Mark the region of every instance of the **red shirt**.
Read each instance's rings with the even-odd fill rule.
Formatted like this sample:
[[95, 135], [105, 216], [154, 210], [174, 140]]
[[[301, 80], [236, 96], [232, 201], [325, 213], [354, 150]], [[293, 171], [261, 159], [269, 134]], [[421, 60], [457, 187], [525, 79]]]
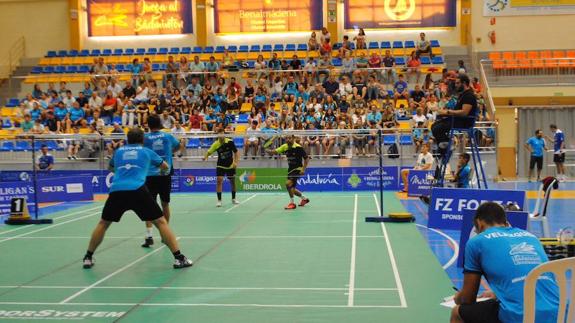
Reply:
[[199, 115], [191, 115], [190, 118], [189, 122], [190, 126], [190, 129], [200, 129], [201, 127], [201, 123], [203, 120], [203, 118]]

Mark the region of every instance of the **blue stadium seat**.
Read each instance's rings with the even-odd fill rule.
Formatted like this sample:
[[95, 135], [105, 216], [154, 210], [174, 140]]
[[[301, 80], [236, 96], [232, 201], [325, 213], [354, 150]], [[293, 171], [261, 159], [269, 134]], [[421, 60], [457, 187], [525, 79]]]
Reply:
[[253, 52], [260, 52], [261, 50], [261, 49], [260, 45], [251, 45], [250, 48], [250, 50], [248, 51]]
[[119, 72], [123, 72], [127, 71], [127, 69], [125, 65], [123, 64], [118, 64], [117, 63], [116, 68]]
[[202, 47], [198, 46], [194, 46], [196, 47], [193, 47], [192, 53], [195, 54], [201, 54], [203, 50]]
[[249, 46], [247, 45], [240, 45], [238, 51], [238, 52], [242, 53], [249, 52]]
[[415, 42], [413, 41], [405, 41], [405, 48], [415, 48]]
[[199, 148], [200, 144], [200, 140], [197, 138], [190, 138], [190, 139], [185, 147], [191, 149], [195, 149]]
[[63, 148], [60, 148], [57, 143], [56, 141], [52, 140], [47, 140], [49, 141], [45, 141], [44, 145], [45, 144], [49, 150], [63, 150]]
[[68, 52], [67, 56], [70, 57], [77, 57], [78, 55], [78, 50], [74, 50], [75, 49], [68, 51]]
[[42, 67], [38, 66], [34, 66], [32, 69], [31, 74], [41, 74], [42, 72]]
[[13, 125], [10, 119], [5, 119], [2, 123], [2, 128], [12, 128]]
[[412, 136], [408, 134], [404, 134], [400, 136], [400, 145], [412, 145], [413, 143]]
[[14, 149], [14, 143], [11, 141], [2, 141], [2, 144], [0, 146], [0, 151], [6, 152], [13, 151]]
[[254, 69], [255, 67], [255, 61], [251, 60], [249, 61], [247, 61], [248, 68], [250, 69]]
[[115, 123], [121, 124], [122, 121], [120, 116], [114, 116], [112, 122]]
[[178, 47], [173, 47], [169, 50], [168, 54], [172, 55], [176, 55], [180, 53], [180, 48]]
[[10, 107], [8, 108], [14, 107], [18, 107], [20, 103], [20, 100], [17, 98], [11, 98], [7, 100], [7, 102], [6, 107]]
[[241, 113], [243, 114], [239, 114], [237, 121], [237, 123], [243, 124], [248, 123], [249, 115], [246, 113]]
[[216, 46], [215, 51], [215, 53], [224, 53], [225, 51], [225, 46], [223, 46], [219, 45], [221, 46]]
[[130, 56], [134, 55], [135, 51], [133, 48], [127, 48], [124, 52], [124, 54], [122, 55], [126, 56]]
[[338, 67], [342, 66], [342, 60], [339, 58], [333, 58], [332, 61], [333, 66]]
[[84, 65], [80, 66], [78, 71], [79, 73], [83, 73], [84, 74], [89, 73], [90, 69], [91, 68], [87, 65]]
[[243, 138], [240, 137], [240, 138], [237, 137], [233, 139], [233, 141], [236, 147], [239, 148], [243, 148], [244, 144], [244, 142]]
[[236, 53], [238, 51], [238, 47], [234, 45], [231, 45], [227, 47], [228, 51], [231, 53]]
[[148, 48], [148, 51], [147, 49], [146, 55], [154, 55], [158, 53], [158, 49], [156, 48]]
[[442, 56], [434, 56], [432, 60], [432, 64], [436, 65], [440, 65], [444, 64], [444, 60]]
[[431, 64], [431, 59], [427, 56], [421, 56], [420, 58], [421, 62], [423, 65], [427, 65]]
[[266, 44], [262, 46], [262, 52], [271, 52], [272, 50], [273, 49], [271, 44]]
[[54, 67], [52, 66], [47, 66], [43, 68], [43, 72], [41, 73], [46, 74], [50, 74], [54, 73]]
[[137, 48], [135, 52], [136, 55], [145, 55], [146, 53], [146, 49], [144, 48]]
[[440, 47], [440, 44], [438, 40], [431, 40], [430, 43], [431, 47]]
[[388, 90], [387, 92], [389, 97], [393, 97], [394, 93], [392, 90]]
[[380, 48], [383, 49], [391, 49], [391, 43], [388, 41], [382, 41], [381, 44]]
[[111, 56], [113, 52], [112, 53], [112, 49], [104, 49], [102, 52], [101, 56]]
[[294, 44], [287, 44], [285, 48], [286, 51], [295, 51], [296, 49], [296, 45]]
[[397, 65], [405, 65], [406, 63], [405, 58], [401, 57], [395, 57], [396, 66]]
[[335, 43], [332, 48], [334, 49], [332, 50], [338, 50], [342, 47], [342, 43], [340, 42], [336, 43]]
[[57, 56], [58, 57], [67, 57], [68, 55], [67, 51], [65, 50], [59, 50]]
[[356, 49], [356, 46], [354, 42], [353, 41], [350, 45], [350, 47], [352, 50]]
[[158, 54], [163, 55], [167, 55], [169, 50], [168, 49], [167, 47], [163, 47], [158, 49]]
[[214, 47], [212, 46], [208, 46], [204, 48], [203, 53], [206, 54], [210, 54], [214, 53]]
[[297, 47], [297, 51], [307, 51], [308, 49], [308, 48], [307, 44], [298, 44]]
[[401, 41], [394, 41], [393, 44], [393, 48], [403, 48], [404, 46], [403, 47], [403, 42]]
[[163, 63], [161, 64], [160, 65], [160, 69], [161, 71], [165, 71], [167, 67], [167, 64]]
[[379, 45], [378, 42], [369, 42], [368, 49], [379, 49]]
[[81, 50], [78, 54], [79, 57], [86, 57], [90, 55], [90, 51], [85, 49], [83, 50]]
[[57, 52], [55, 51], [48, 51], [46, 57], [50, 58], [57, 57]]
[[153, 63], [152, 66], [152, 71], [159, 71], [160, 69], [160, 64], [156, 63]]
[[114, 48], [113, 55], [116, 56], [122, 56], [123, 54], [123, 49], [117, 48], [115, 50]]
[[275, 44], [273, 48], [273, 51], [284, 51], [284, 45], [282, 44]]
[[13, 150], [16, 151], [31, 151], [32, 149], [31, 145], [29, 141], [17, 141], [15, 145]]
[[190, 54], [192, 51], [191, 47], [183, 47], [180, 53], [180, 54], [185, 55]]
[[90, 56], [96, 57], [94, 56], [99, 56], [101, 55], [101, 51], [98, 49], [94, 49], [90, 52]]
[[393, 134], [384, 134], [383, 137], [384, 145], [391, 145], [395, 143], [396, 143], [396, 136]]
[[78, 66], [74, 65], [73, 65], [66, 67], [66, 73], [70, 74], [74, 73], [78, 73]]
[[66, 69], [66, 67], [64, 66], [57, 66], [54, 68], [54, 72], [57, 74], [61, 74], [65, 73]]

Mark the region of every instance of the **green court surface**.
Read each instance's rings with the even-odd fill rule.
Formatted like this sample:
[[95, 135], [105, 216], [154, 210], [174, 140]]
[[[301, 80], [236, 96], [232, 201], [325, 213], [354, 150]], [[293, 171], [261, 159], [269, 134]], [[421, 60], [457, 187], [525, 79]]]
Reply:
[[[0, 227], [0, 319], [19, 321], [44, 319], [57, 320], [80, 320], [88, 322], [349, 322], [448, 322], [449, 310], [439, 305], [443, 298], [452, 294], [451, 283], [414, 224], [366, 223], [364, 217], [377, 215], [377, 201], [374, 194], [309, 193], [311, 203], [294, 211], [283, 211], [287, 194], [241, 194], [242, 205], [232, 206], [226, 193], [223, 208], [215, 208], [215, 194], [178, 194], [172, 196], [172, 225], [178, 236], [182, 251], [196, 262], [192, 268], [172, 270], [172, 255], [166, 247], [157, 242], [153, 249], [142, 249], [144, 227], [133, 213], [127, 213], [119, 224], [112, 225], [103, 244], [95, 255], [96, 265], [90, 270], [81, 269], [81, 261], [92, 229], [98, 219], [103, 202], [53, 215], [55, 223], [48, 226]], [[384, 195], [385, 212], [405, 211], [393, 192]]]

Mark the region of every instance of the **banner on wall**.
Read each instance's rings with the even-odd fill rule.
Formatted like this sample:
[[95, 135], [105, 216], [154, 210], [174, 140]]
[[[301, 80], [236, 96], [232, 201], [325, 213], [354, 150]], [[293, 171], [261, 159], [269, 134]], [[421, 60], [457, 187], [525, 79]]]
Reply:
[[256, 33], [279, 32], [283, 33], [288, 32], [308, 32], [312, 30], [320, 30], [323, 26], [323, 5], [322, 0], [238, 0], [234, 1], [224, 0], [214, 0], [214, 27], [216, 33]]
[[555, 0], [551, 1], [533, 0], [483, 0], [483, 16], [515, 16], [538, 15], [558, 15], [575, 14], [575, 0]]
[[355, 29], [360, 28], [377, 29], [392, 28], [455, 27], [457, 19], [457, 1], [446, 0], [344, 0], [345, 29]]
[[186, 34], [192, 33], [192, 9], [190, 0], [87, 0], [88, 32], [88, 36], [128, 36], [151, 35]]

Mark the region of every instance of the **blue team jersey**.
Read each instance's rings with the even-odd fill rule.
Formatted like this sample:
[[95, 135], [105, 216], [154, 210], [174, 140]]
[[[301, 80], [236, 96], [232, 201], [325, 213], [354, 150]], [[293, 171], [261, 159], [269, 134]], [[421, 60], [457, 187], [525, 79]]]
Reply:
[[65, 119], [67, 114], [69, 113], [69, 110], [67, 108], [63, 108], [57, 107], [54, 110], [54, 114], [56, 118], [56, 119], [60, 121]]
[[394, 85], [395, 90], [399, 93], [403, 93], [408, 87], [407, 83], [404, 81], [397, 81]]
[[69, 110], [70, 116], [70, 120], [74, 122], [80, 119], [84, 118], [85, 114], [84, 110], [80, 108], [73, 108]]
[[[500, 302], [499, 318], [503, 323], [523, 321], [523, 297], [524, 281], [528, 273], [534, 268], [540, 264], [548, 261], [547, 256], [537, 237], [530, 233], [520, 229], [508, 227], [492, 227], [470, 239], [465, 248], [465, 257], [464, 272], [483, 274]], [[538, 281], [536, 293], [536, 323], [556, 322], [559, 301], [557, 285], [552, 275], [548, 273], [541, 276]]]
[[544, 153], [545, 140], [542, 138], [538, 138], [534, 136], [528, 139], [527, 144], [531, 146], [532, 150], [532, 151], [531, 155], [535, 157], [542, 157]]
[[555, 133], [554, 138], [554, 152], [558, 152], [561, 150], [564, 140], [565, 142], [565, 137], [563, 132], [562, 131], [558, 129]]
[[38, 165], [39, 169], [44, 170], [48, 168], [49, 166], [54, 164], [54, 160], [53, 156], [49, 155], [41, 155], [38, 159]]
[[114, 175], [111, 187], [109, 192], [122, 191], [127, 191], [136, 190], [144, 185], [150, 169], [159, 167], [163, 161], [161, 157], [151, 150], [140, 145], [132, 145], [130, 144], [119, 148], [115, 153], [114, 156], [110, 161], [110, 166], [114, 168]]
[[469, 165], [465, 165], [459, 172], [458, 177], [458, 188], [469, 188], [471, 169]]
[[[144, 147], [148, 148], [152, 150], [164, 160], [165, 160], [171, 170], [173, 166], [172, 154], [179, 146], [179, 142], [173, 135], [160, 131], [155, 132], [146, 133], [144, 138]], [[160, 175], [160, 169], [157, 167], [151, 167], [149, 171], [148, 176], [156, 176]]]

